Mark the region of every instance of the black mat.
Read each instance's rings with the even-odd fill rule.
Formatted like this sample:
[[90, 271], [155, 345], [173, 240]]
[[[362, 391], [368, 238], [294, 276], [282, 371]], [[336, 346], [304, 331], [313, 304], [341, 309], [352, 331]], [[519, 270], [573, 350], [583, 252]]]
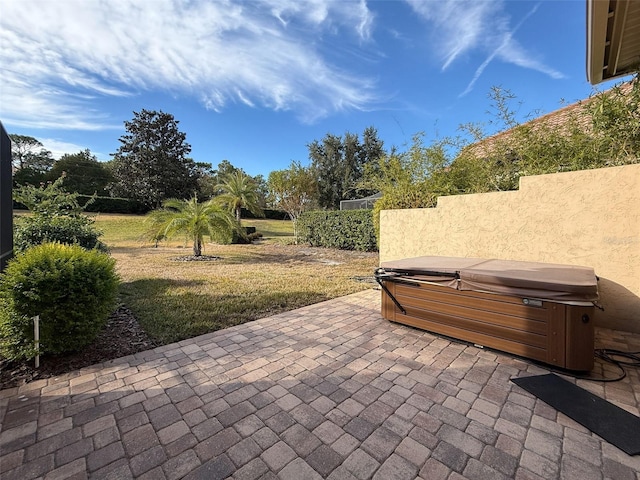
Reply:
[[512, 378], [511, 381], [604, 439], [629, 455], [640, 455], [640, 418], [601, 398], [553, 374], [544, 375], [516, 378]]

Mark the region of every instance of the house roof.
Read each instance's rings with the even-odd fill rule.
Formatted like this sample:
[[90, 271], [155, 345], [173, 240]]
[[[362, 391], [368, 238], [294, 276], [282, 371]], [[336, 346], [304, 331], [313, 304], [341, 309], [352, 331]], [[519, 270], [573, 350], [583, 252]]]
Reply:
[[[592, 129], [592, 119], [585, 109], [598, 97], [595, 95], [563, 107], [559, 109], [536, 118], [519, 125], [534, 128], [551, 128], [562, 131], [566, 129], [571, 120], [575, 122], [573, 125], [583, 129], [588, 132]], [[490, 155], [494, 148], [502, 141], [508, 141], [516, 127], [496, 133], [466, 147], [466, 151], [479, 158]], [[632, 82], [624, 82], [605, 91], [598, 94], [599, 95], [611, 95], [616, 89], [624, 95], [628, 94], [632, 87]]]
[[[567, 123], [570, 118], [574, 118], [586, 129], [592, 128], [588, 123], [588, 117], [582, 113], [583, 109], [592, 99], [591, 98], [571, 104], [520, 125], [530, 126], [534, 128], [538, 126], [551, 128], [556, 127], [562, 129]], [[508, 141], [517, 126], [494, 134], [474, 143], [469, 145], [465, 148], [466, 152], [476, 157], [481, 158], [490, 155], [498, 145], [502, 142]]]
[[640, 2], [633, 0], [587, 0], [587, 77], [589, 82], [594, 85], [607, 80], [634, 73], [640, 64]]

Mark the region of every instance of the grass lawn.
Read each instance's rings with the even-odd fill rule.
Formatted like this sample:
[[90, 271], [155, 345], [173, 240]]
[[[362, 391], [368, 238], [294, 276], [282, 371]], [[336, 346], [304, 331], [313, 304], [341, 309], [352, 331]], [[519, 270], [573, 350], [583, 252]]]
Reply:
[[134, 313], [143, 327], [156, 341], [165, 344], [288, 310], [370, 288], [373, 284], [361, 281], [363, 276], [371, 278], [378, 261], [377, 253], [353, 252], [288, 245], [293, 239], [292, 224], [287, 221], [263, 220], [244, 220], [243, 225], [256, 227], [264, 236], [261, 242], [251, 245], [228, 245], [206, 244], [204, 254], [220, 257], [214, 261], [202, 262], [181, 262], [174, 259], [192, 253], [189, 243], [179, 238], [154, 248], [152, 243], [144, 240], [145, 227], [142, 216], [101, 214], [96, 217], [97, 227], [105, 233], [102, 239], [110, 248], [122, 280], [121, 299]]
[[[145, 232], [148, 227], [144, 220], [144, 215], [107, 214], [101, 213], [94, 216], [97, 228], [103, 232], [102, 240], [112, 247], [139, 246], [149, 246], [153, 244], [145, 236]], [[255, 226], [257, 230], [262, 233], [265, 240], [272, 240], [282, 242], [293, 242], [293, 228], [290, 221], [259, 219], [251, 219], [242, 221], [243, 226]], [[167, 245], [178, 246], [186, 244], [184, 240], [177, 237]]]

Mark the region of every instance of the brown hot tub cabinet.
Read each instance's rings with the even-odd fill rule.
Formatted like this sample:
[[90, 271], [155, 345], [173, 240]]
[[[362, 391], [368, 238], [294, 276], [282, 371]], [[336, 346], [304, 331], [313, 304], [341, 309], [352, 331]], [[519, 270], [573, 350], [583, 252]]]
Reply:
[[592, 268], [540, 263], [448, 257], [419, 257], [382, 263], [375, 276], [382, 287], [382, 315], [386, 319], [532, 359], [570, 370], [588, 371], [592, 369], [594, 357], [594, 303], [598, 297], [596, 276]]

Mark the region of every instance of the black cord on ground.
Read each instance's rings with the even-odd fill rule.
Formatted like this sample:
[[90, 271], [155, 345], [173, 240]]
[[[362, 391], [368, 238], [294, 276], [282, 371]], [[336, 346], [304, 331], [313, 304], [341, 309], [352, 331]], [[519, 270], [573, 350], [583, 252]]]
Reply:
[[[594, 352], [595, 358], [599, 359], [604, 362], [612, 364], [619, 368], [620, 372], [619, 376], [615, 378], [599, 378], [590, 376], [571, 375], [578, 379], [608, 383], [609, 382], [616, 382], [626, 378], [627, 373], [624, 367], [629, 367], [636, 368], [640, 367], [640, 352], [628, 352], [612, 349], [602, 348], [604, 349], [596, 349]], [[631, 360], [632, 361], [620, 360], [619, 357]]]
[[[640, 351], [636, 352], [628, 352], [612, 349], [600, 349], [596, 351], [596, 356], [612, 363], [616, 363], [620, 365], [634, 367], [640, 367]], [[613, 357], [623, 357], [631, 360], [632, 361], [617, 360]]]

